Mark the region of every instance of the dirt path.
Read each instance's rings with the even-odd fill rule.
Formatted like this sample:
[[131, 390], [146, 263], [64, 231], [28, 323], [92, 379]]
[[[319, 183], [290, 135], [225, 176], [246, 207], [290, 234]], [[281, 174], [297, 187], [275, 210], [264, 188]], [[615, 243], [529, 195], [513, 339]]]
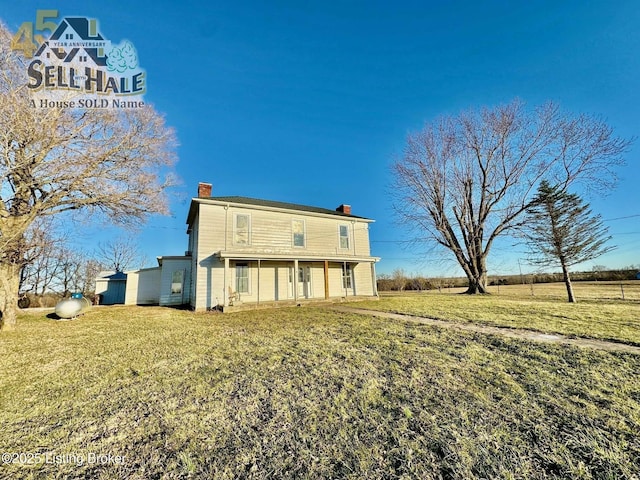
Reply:
[[492, 334], [505, 336], [510, 338], [523, 339], [547, 343], [554, 343], [593, 348], [611, 351], [617, 351], [640, 354], [640, 347], [616, 342], [584, 338], [572, 338], [559, 334], [547, 334], [530, 330], [472, 324], [459, 323], [406, 314], [402, 314], [343, 306], [334, 306], [334, 310], [378, 317], [409, 321], [422, 324], [453, 328], [464, 331]]

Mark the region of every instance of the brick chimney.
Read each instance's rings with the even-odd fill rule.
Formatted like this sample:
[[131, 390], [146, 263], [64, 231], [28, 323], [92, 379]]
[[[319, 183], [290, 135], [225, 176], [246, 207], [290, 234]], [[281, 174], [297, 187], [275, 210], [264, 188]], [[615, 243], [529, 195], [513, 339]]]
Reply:
[[203, 183], [201, 181], [198, 185], [198, 198], [207, 198], [211, 197], [212, 188], [212, 184], [208, 183]]
[[336, 207], [336, 211], [349, 215], [351, 214], [351, 206], [346, 204], [341, 204], [337, 209]]

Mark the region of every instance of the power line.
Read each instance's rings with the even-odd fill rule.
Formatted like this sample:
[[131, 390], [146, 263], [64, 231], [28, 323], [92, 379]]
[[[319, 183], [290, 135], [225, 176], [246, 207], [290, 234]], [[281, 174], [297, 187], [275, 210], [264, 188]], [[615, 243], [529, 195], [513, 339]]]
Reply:
[[607, 221], [606, 222], [632, 218], [639, 217], [640, 217], [640, 214], [634, 214], [632, 215], [626, 216], [608, 219], [604, 219], [603, 221]]

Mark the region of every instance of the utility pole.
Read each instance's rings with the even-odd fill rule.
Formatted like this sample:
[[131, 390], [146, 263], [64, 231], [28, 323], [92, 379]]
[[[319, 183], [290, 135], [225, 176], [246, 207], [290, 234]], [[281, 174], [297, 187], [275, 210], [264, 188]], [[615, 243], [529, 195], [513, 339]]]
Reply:
[[524, 280], [523, 276], [522, 271], [520, 260], [518, 257], [518, 262], [520, 275], [521, 279], [521, 284], [524, 285]]

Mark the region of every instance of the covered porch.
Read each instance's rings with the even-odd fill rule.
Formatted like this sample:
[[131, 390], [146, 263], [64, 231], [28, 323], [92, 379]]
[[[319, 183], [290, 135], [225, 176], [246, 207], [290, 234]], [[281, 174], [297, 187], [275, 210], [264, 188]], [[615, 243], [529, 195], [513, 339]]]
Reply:
[[218, 305], [225, 311], [236, 310], [242, 307], [282, 306], [288, 304], [294, 305], [306, 303], [327, 301], [358, 297], [377, 297], [375, 265], [377, 258], [349, 256], [323, 257], [302, 255], [294, 257], [274, 254], [257, 255], [234, 252], [218, 252], [218, 256], [223, 265], [223, 303], [218, 296]]

